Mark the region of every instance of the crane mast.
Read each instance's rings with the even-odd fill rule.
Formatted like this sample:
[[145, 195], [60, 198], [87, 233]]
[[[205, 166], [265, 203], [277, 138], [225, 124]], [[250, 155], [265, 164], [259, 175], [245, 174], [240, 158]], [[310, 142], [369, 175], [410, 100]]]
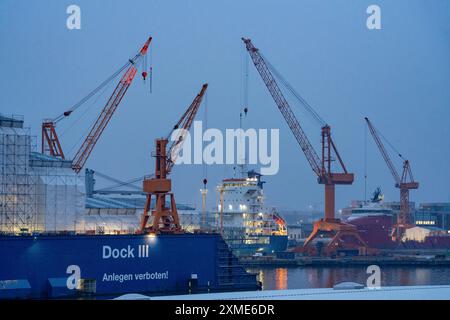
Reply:
[[[207, 89], [208, 84], [204, 84], [199, 93], [177, 123], [173, 128], [170, 135], [177, 129], [175, 138], [169, 148], [167, 146], [169, 141], [168, 138], [161, 138], [156, 140], [155, 161], [155, 172], [154, 176], [145, 178], [143, 182], [143, 190], [147, 195], [139, 229], [136, 233], [179, 233], [183, 231], [179, 221], [174, 195], [171, 191], [171, 180], [167, 178], [171, 172], [180, 151]], [[150, 217], [149, 211], [153, 217], [152, 225], [147, 228], [147, 224]], [[166, 207], [166, 197], [170, 197], [170, 208]], [[151, 201], [154, 196], [155, 204], [153, 210], [151, 210]]]
[[397, 218], [397, 222], [394, 227], [392, 233], [392, 237], [394, 241], [400, 241], [406, 229], [413, 226], [413, 221], [409, 206], [409, 190], [414, 189], [418, 189], [419, 183], [414, 180], [409, 161], [405, 159], [399, 154], [399, 155], [403, 160], [403, 171], [401, 176], [400, 176], [382, 142], [375, 128], [369, 119], [364, 117], [370, 132], [389, 170], [395, 181], [395, 187], [400, 189], [400, 213]]
[[[305, 242], [304, 247], [307, 248], [313, 241], [317, 237], [326, 234], [332, 239], [326, 249], [326, 254], [331, 254], [334, 250], [332, 245], [343, 245], [342, 236], [349, 235], [353, 237], [357, 246], [365, 248], [367, 247], [353, 226], [341, 223], [340, 220], [335, 218], [335, 184], [352, 184], [354, 179], [354, 175], [348, 172], [331, 137], [331, 127], [325, 124], [321, 130], [322, 142], [322, 157], [320, 158], [308, 139], [305, 133], [280, 88], [267, 63], [250, 39], [242, 38], [248, 52], [256, 68], [277, 106], [288, 125], [304, 154], [314, 173], [317, 175], [319, 184], [324, 184], [325, 188], [325, 218], [315, 223], [313, 231]], [[332, 171], [332, 163], [336, 158], [343, 172], [337, 173]]]

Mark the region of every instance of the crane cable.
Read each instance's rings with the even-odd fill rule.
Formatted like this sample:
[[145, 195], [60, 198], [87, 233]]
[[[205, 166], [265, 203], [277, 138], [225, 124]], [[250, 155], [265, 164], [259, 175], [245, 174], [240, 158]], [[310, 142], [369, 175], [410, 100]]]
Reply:
[[145, 59], [147, 54], [142, 54], [142, 48], [138, 53], [134, 55], [134, 57], [129, 59], [125, 64], [109, 77], [101, 83], [94, 89], [88, 94], [75, 104], [69, 109], [62, 114], [53, 119], [53, 122], [56, 123], [68, 116], [82, 105], [87, 101], [99, 91], [113, 80], [119, 75], [127, 68], [132, 65], [136, 65], [139, 62], [138, 59], [143, 57]]
[[87, 95], [75, 104], [68, 110], [54, 119], [53, 122], [56, 123], [68, 116], [74, 111], [84, 104], [87, 101], [113, 80], [125, 70], [132, 63], [130, 59], [129, 61], [118, 70], [105, 80], [101, 83]]
[[262, 57], [270, 70], [287, 90], [303, 105], [304, 109], [310, 113], [314, 119], [315, 120], [322, 126], [326, 124], [325, 120], [321, 117], [307, 101], [292, 87], [289, 83], [278, 71], [267, 59], [260, 51], [259, 53]]
[[[208, 121], [207, 123], [208, 117], [208, 92], [205, 92], [204, 102], [204, 120], [205, 132], [208, 128]], [[201, 161], [203, 162], [203, 178], [204, 176], [203, 183], [206, 190], [207, 178], [208, 180], [208, 170], [207, 166], [208, 166], [205, 161]]]
[[[74, 111], [78, 109], [94, 96], [102, 90], [102, 91], [97, 97], [90, 105], [67, 129], [62, 132], [61, 136], [63, 136], [70, 130], [85, 116], [92, 106], [96, 104], [110, 86], [113, 80], [117, 78], [128, 66], [132, 64], [131, 60], [130, 60], [118, 70], [105, 80], [87, 95], [74, 105], [68, 110], [53, 120], [55, 124], [56, 123], [68, 116]], [[89, 130], [89, 126], [85, 132], [70, 149], [70, 153], [77, 147], [87, 134]], [[95, 121], [95, 119], [94, 119], [91, 124], [90, 128]]]
[[149, 49], [150, 58], [149, 69], [149, 83], [150, 93], [152, 93], [153, 79], [153, 54], [152, 45]]
[[97, 171], [94, 171], [95, 174], [103, 178], [117, 183], [118, 184], [108, 187], [104, 187], [100, 189], [96, 190], [97, 191], [106, 191], [118, 188], [124, 186], [128, 186], [137, 189], [141, 190], [141, 187], [135, 185], [135, 183], [143, 180], [143, 179], [148, 176], [143, 176], [125, 181], [121, 181], [115, 178], [113, 178], [105, 174], [101, 173]]
[[[112, 82], [110, 82], [109, 85], [105, 86], [103, 90], [97, 97], [89, 106], [67, 129], [62, 132], [61, 136], [63, 136], [70, 130], [79, 122], [98, 101], [105, 93], [107, 89], [111, 86]], [[90, 129], [94, 124], [97, 118], [93, 118], [89, 126], [87, 126], [84, 132], [79, 138], [72, 146], [69, 151], [69, 153], [73, 153], [72, 152], [75, 148], [79, 146], [82, 141], [87, 135], [90, 130]]]
[[[87, 113], [99, 100], [104, 95], [107, 90], [107, 89], [111, 87], [112, 82], [111, 82], [103, 88], [102, 92], [98, 95], [96, 99], [91, 102], [91, 103], [81, 115], [75, 120], [74, 120], [72, 124], [60, 134], [61, 138], [63, 136], [75, 126]], [[81, 140], [83, 136], [79, 139]]]
[[[393, 151], [397, 153], [397, 154], [404, 162], [408, 160], [407, 159], [403, 157], [403, 156], [387, 138], [375, 127], [374, 127], [372, 123], [372, 126], [377, 133], [383, 140], [385, 142], [391, 147]], [[409, 173], [411, 180], [415, 180], [413, 178], [413, 175], [411, 167], [409, 167]], [[401, 177], [400, 178], [401, 180]]]
[[404, 161], [406, 160], [403, 156], [387, 138], [372, 124], [372, 126], [376, 132], [383, 140], [383, 141], [387, 143], [398, 156]]

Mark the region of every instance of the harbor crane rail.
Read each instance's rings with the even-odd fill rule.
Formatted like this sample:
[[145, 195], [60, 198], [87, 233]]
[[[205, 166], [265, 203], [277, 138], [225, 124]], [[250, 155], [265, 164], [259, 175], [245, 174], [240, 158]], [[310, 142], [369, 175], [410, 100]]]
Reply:
[[[108, 100], [89, 132], [84, 141], [76, 153], [72, 161], [72, 168], [77, 174], [81, 171], [90, 155], [93, 149], [123, 98], [131, 84], [137, 72], [137, 65], [143, 60], [146, 55], [153, 37], [149, 37], [138, 53], [110, 77], [104, 81], [76, 104], [62, 114], [53, 119], [45, 119], [42, 124], [41, 150], [43, 154], [47, 154], [64, 160], [65, 156], [58, 136], [55, 129], [57, 123], [69, 116], [77, 109], [109, 84], [113, 80], [125, 70], [126, 70]], [[147, 73], [145, 70], [141, 73], [145, 80]]]
[[[167, 178], [171, 172], [191, 126], [207, 90], [208, 84], [204, 84], [201, 90], [173, 128], [167, 138], [160, 138], [156, 140], [154, 158], [155, 156], [155, 175], [145, 178], [143, 182], [143, 190], [146, 194], [146, 200], [141, 220], [140, 226], [137, 233], [149, 233], [153, 234], [160, 233], [183, 233], [179, 220], [174, 195], [171, 191], [171, 179]], [[171, 144], [168, 148], [169, 138], [173, 133], [175, 136]], [[148, 227], [147, 226], [150, 216], [150, 211], [153, 218], [152, 224]], [[151, 202], [153, 197], [155, 197], [155, 204], [153, 210], [151, 210]], [[166, 207], [166, 198], [170, 196], [170, 207]]]
[[376, 129], [368, 118], [364, 117], [370, 132], [389, 170], [395, 181], [395, 187], [400, 189], [400, 213], [397, 218], [397, 221], [393, 228], [391, 236], [394, 241], [400, 241], [406, 229], [411, 228], [413, 223], [409, 206], [409, 190], [418, 189], [419, 183], [414, 180], [409, 160], [403, 158], [403, 157], [400, 153], [399, 156], [403, 161], [403, 171], [401, 176], [400, 176], [391, 159]]
[[[349, 185], [353, 183], [354, 179], [354, 174], [348, 172], [340, 155], [331, 137], [331, 130], [330, 126], [324, 123], [321, 132], [321, 138], [322, 154], [320, 158], [310, 142], [286, 99], [283, 94], [274, 76], [271, 71], [271, 66], [260, 53], [259, 49], [255, 47], [250, 39], [242, 38], [248, 52], [258, 72], [303, 152], [314, 173], [317, 175], [318, 183], [325, 185], [325, 217], [314, 223], [314, 228], [311, 234], [305, 242], [303, 248], [297, 250], [308, 252], [312, 254], [322, 254], [320, 249], [315, 248], [312, 244], [315, 238], [319, 238], [326, 237], [330, 239], [323, 252], [327, 255], [333, 255], [339, 246], [349, 249], [350, 237], [353, 241], [352, 249], [358, 248], [358, 251], [366, 251], [367, 246], [360, 236], [354, 226], [346, 224], [335, 218], [335, 185]], [[332, 163], [336, 158], [343, 172], [336, 172], [332, 171]], [[307, 108], [312, 108], [302, 99], [300, 99]]]

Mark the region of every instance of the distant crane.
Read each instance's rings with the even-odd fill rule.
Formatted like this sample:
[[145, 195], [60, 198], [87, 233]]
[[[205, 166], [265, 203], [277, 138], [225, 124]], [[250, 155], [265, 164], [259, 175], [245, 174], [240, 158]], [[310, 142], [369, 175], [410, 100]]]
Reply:
[[414, 180], [409, 160], [403, 158], [401, 154], [398, 154], [403, 161], [403, 171], [401, 177], [392, 162], [375, 128], [367, 117], [364, 117], [373, 138], [392, 175], [395, 181], [395, 187], [400, 189], [400, 213], [397, 218], [397, 222], [392, 231], [392, 237], [394, 241], [400, 241], [406, 229], [412, 227], [413, 224], [409, 206], [409, 190], [418, 189], [419, 183]]
[[[320, 250], [311, 246], [314, 239], [325, 237], [331, 239], [325, 247], [325, 254], [330, 255], [335, 253], [337, 249], [350, 246], [348, 238], [352, 238], [353, 242], [352, 247], [364, 250], [368, 247], [358, 233], [355, 227], [351, 225], [342, 223], [340, 220], [335, 218], [335, 185], [339, 184], [349, 185], [353, 183], [354, 175], [348, 172], [341, 158], [331, 137], [331, 130], [330, 126], [324, 123], [321, 131], [322, 141], [322, 156], [320, 159], [312, 146], [291, 108], [279, 87], [271, 71], [270, 65], [262, 56], [257, 48], [255, 48], [250, 39], [242, 38], [257, 70], [297, 141], [312, 169], [318, 178], [318, 183], [325, 185], [325, 217], [319, 221], [315, 222], [313, 231], [304, 244], [303, 250], [309, 251], [311, 253], [319, 253]], [[332, 157], [332, 151], [336, 157], [343, 172], [340, 173], [332, 172], [331, 164], [334, 160]], [[300, 99], [307, 109], [312, 109], [303, 99]], [[315, 117], [319, 117], [315, 112]]]
[[[188, 108], [173, 128], [167, 138], [161, 138], [156, 140], [155, 162], [155, 172], [154, 176], [145, 178], [143, 182], [143, 191], [147, 194], [146, 201], [138, 233], [182, 233], [182, 228], [180, 224], [175, 201], [173, 193], [171, 193], [171, 181], [168, 177], [176, 161], [180, 151], [207, 89], [208, 84], [204, 84], [201, 90]], [[153, 221], [151, 226], [147, 227], [147, 223], [150, 217], [149, 213], [153, 196], [155, 197], [155, 205], [152, 211]], [[176, 137], [168, 148], [169, 138], [172, 134], [177, 129]], [[166, 197], [170, 195], [170, 208], [166, 208]]]
[[[76, 153], [72, 161], [72, 169], [78, 174], [85, 164], [94, 147], [111, 118], [131, 84], [137, 72], [137, 66], [146, 55], [152, 38], [150, 36], [138, 53], [110, 77], [103, 82], [86, 96], [64, 113], [53, 119], [46, 119], [42, 124], [42, 129], [41, 150], [43, 154], [47, 154], [64, 160], [65, 156], [55, 129], [57, 123], [63, 119], [69, 116], [77, 109], [97, 93], [125, 70], [126, 70], [116, 87], [113, 93], [108, 100], [81, 146]], [[144, 70], [141, 75], [145, 79], [148, 73]]]

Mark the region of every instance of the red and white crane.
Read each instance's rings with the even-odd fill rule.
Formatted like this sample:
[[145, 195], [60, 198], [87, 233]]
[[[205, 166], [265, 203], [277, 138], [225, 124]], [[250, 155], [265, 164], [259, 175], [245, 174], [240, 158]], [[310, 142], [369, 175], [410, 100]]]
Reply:
[[[125, 71], [111, 96], [109, 98], [85, 139], [73, 158], [72, 163], [72, 168], [78, 174], [84, 166], [93, 149], [131, 84], [138, 70], [139, 63], [143, 61], [148, 51], [152, 38], [153, 37], [149, 37], [138, 53], [110, 77], [104, 81], [86, 96], [68, 110], [54, 119], [46, 120], [42, 123], [42, 129], [41, 150], [43, 154], [47, 154], [64, 160], [65, 156], [62, 147], [55, 129], [57, 123], [63, 119], [69, 116], [78, 108], [95, 95], [125, 70]], [[147, 73], [144, 68], [141, 76], [146, 79]]]
[[[353, 173], [348, 172], [338, 151], [331, 137], [331, 130], [330, 126], [324, 123], [321, 130], [322, 142], [322, 155], [319, 157], [302, 128], [290, 106], [283, 94], [272, 72], [274, 69], [260, 53], [260, 52], [252, 43], [250, 39], [242, 38], [256, 68], [293, 134], [304, 154], [313, 171], [318, 176], [318, 183], [325, 185], [325, 217], [315, 222], [313, 231], [304, 244], [304, 250], [317, 254], [321, 254], [318, 249], [312, 246], [313, 240], [318, 237], [322, 238], [327, 237], [329, 241], [323, 253], [327, 255], [331, 255], [335, 253], [337, 249], [351, 249], [350, 246], [354, 249], [361, 249], [364, 251], [367, 246], [358, 233], [354, 226], [342, 223], [340, 220], [335, 218], [335, 185], [349, 185], [353, 183], [354, 177]], [[296, 93], [297, 97], [302, 103], [316, 118], [321, 119], [304, 100]], [[332, 171], [332, 164], [334, 157], [337, 159], [342, 172], [337, 172]], [[348, 238], [354, 238], [351, 245]]]
[[418, 189], [419, 185], [418, 181], [414, 181], [410, 165], [409, 160], [403, 158], [402, 154], [398, 154], [403, 161], [403, 171], [401, 176], [400, 176], [383, 144], [377, 131], [369, 119], [364, 117], [373, 138], [395, 181], [395, 187], [400, 189], [400, 213], [397, 218], [397, 221], [392, 231], [392, 237], [394, 241], [400, 241], [406, 229], [413, 226], [413, 221], [409, 206], [409, 190]]

